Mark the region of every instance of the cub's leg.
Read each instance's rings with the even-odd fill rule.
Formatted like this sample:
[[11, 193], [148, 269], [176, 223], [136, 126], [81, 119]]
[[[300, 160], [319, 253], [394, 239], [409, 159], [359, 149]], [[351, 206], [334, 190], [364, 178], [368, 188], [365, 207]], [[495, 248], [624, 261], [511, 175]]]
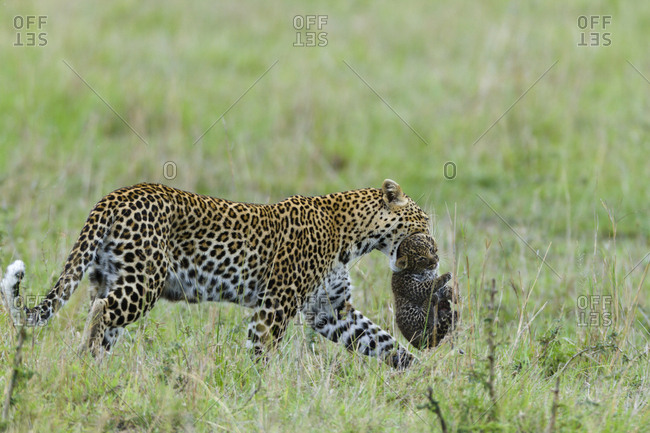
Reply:
[[358, 352], [368, 356], [379, 358], [394, 368], [403, 369], [409, 367], [416, 358], [402, 346], [387, 332], [383, 330], [369, 319], [365, 317], [350, 304], [351, 286], [347, 272], [340, 272], [330, 276], [323, 287], [304, 304], [303, 309], [307, 320], [315, 331], [334, 342], [340, 342], [349, 350]]

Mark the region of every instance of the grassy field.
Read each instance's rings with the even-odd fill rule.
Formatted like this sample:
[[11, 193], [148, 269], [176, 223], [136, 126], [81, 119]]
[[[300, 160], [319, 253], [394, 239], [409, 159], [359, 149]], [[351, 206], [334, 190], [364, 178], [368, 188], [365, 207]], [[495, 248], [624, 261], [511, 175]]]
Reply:
[[[49, 291], [91, 207], [105, 194], [121, 186], [148, 181], [239, 201], [270, 203], [293, 194], [313, 195], [379, 185], [386, 178], [394, 179], [433, 216], [433, 229], [442, 254], [441, 270], [453, 272], [461, 298], [459, 329], [435, 350], [416, 352], [422, 363], [403, 374], [332, 345], [296, 320], [268, 367], [253, 364], [245, 347], [248, 310], [225, 304], [191, 306], [160, 303], [152, 313], [129, 328], [109, 359], [100, 365], [76, 354], [87, 311], [86, 282], [49, 326], [28, 332], [8, 417], [0, 422], [1, 429], [12, 431], [302, 431], [442, 431], [426, 393], [429, 387], [450, 432], [650, 432], [650, 316], [648, 272], [650, 243], [648, 146], [650, 99], [650, 4], [625, 2], [418, 2], [399, 6], [392, 2], [277, 3], [148, 1], [76, 2], [3, 1], [0, 17], [0, 266], [19, 258], [28, 264], [23, 292], [33, 297]], [[357, 308], [396, 335], [388, 260], [374, 252], [352, 267]], [[0, 389], [6, 388], [18, 338], [7, 315], [0, 314]], [[322, 28], [305, 28], [308, 14], [321, 16]], [[305, 47], [313, 32], [321, 46]], [[40, 27], [27, 16], [46, 17]], [[39, 46], [27, 46], [32, 32]]]

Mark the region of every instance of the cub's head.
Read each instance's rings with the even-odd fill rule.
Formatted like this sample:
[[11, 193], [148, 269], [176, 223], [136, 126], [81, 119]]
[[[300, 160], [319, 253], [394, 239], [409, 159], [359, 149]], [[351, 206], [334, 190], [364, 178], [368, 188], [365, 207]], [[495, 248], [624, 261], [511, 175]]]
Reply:
[[386, 179], [383, 183], [381, 191], [383, 209], [379, 212], [381, 235], [382, 241], [379, 249], [389, 257], [391, 269], [394, 271], [400, 271], [396, 264], [398, 247], [405, 238], [416, 233], [429, 234], [429, 217], [411, 198], [404, 194], [400, 186], [394, 180]]
[[438, 262], [437, 248], [434, 239], [428, 235], [423, 233], [416, 233], [404, 239], [400, 244], [397, 250], [396, 257], [396, 266], [401, 270], [405, 270], [417, 272], [436, 269]]

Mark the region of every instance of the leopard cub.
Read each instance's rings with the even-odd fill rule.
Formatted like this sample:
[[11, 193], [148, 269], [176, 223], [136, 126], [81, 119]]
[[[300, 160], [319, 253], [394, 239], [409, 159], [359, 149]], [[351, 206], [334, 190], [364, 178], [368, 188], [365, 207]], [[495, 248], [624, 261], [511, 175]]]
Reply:
[[438, 256], [435, 241], [429, 236], [419, 232], [404, 239], [398, 247], [396, 265], [400, 270], [393, 273], [392, 280], [392, 290], [395, 296], [396, 314], [396, 320], [399, 330], [409, 341], [412, 345], [420, 349], [436, 346], [451, 329], [458, 320], [458, 312], [451, 309], [452, 289], [446, 286], [451, 278], [450, 272], [437, 277]]

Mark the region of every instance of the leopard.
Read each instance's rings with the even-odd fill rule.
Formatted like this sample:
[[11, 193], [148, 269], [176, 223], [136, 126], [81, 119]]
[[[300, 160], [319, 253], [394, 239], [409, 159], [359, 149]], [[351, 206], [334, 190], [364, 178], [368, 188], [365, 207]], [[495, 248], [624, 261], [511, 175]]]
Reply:
[[392, 274], [391, 286], [395, 299], [395, 311], [396, 322], [401, 333], [415, 348], [422, 349], [436, 347], [449, 332], [458, 322], [459, 316], [457, 311], [452, 311], [451, 303], [454, 298], [451, 288], [446, 285], [451, 279], [450, 272], [437, 276], [439, 260], [437, 253], [437, 244], [431, 236], [423, 233], [418, 233], [405, 238], [400, 244], [397, 250], [396, 266], [400, 269]]
[[81, 338], [80, 351], [89, 351], [95, 359], [110, 354], [125, 328], [147, 314], [159, 300], [193, 303], [210, 301], [235, 303], [253, 310], [248, 327], [246, 345], [255, 360], [266, 359], [281, 342], [290, 321], [299, 314], [319, 334], [353, 352], [376, 358], [397, 369], [408, 368], [417, 358], [388, 333], [352, 306], [350, 270], [360, 257], [376, 250], [388, 257], [390, 269], [396, 270], [397, 247], [403, 239], [415, 233], [429, 233], [429, 216], [392, 179], [386, 179], [380, 188], [366, 188], [317, 196], [296, 195], [272, 204], [243, 203], [194, 193], [155, 183], [143, 183], [118, 189], [106, 195], [91, 210], [56, 282], [38, 305], [29, 308], [23, 304], [19, 286], [25, 274], [25, 263], [19, 260], [10, 264], [0, 284], [4, 300], [15, 323], [27, 326], [44, 326], [69, 299], [86, 274], [89, 280], [90, 308]]

